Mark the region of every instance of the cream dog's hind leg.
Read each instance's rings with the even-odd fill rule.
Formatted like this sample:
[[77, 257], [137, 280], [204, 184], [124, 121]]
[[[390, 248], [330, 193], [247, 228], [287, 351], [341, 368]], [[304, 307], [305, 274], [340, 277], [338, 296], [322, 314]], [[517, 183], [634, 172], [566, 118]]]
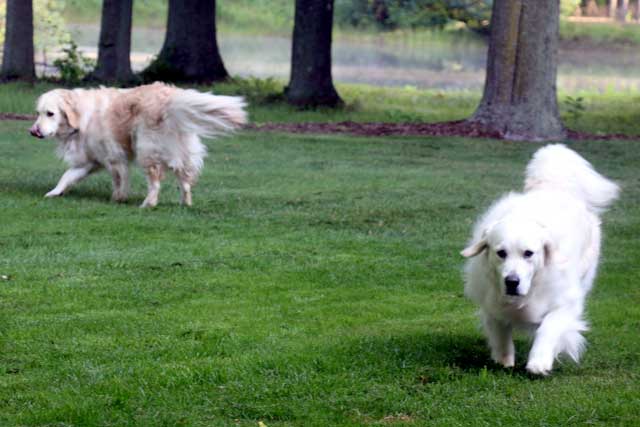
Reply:
[[113, 187], [112, 200], [116, 202], [125, 202], [128, 196], [129, 182], [129, 178], [128, 167], [127, 163], [113, 163], [108, 166], [108, 169], [112, 176], [112, 183]]

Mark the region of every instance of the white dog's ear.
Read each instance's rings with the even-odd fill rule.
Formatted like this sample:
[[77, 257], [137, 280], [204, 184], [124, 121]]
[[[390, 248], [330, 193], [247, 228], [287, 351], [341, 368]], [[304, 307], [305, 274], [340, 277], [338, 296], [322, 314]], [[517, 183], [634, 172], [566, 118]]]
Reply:
[[481, 238], [477, 241], [471, 244], [460, 252], [463, 257], [467, 258], [476, 256], [486, 249], [488, 245], [488, 239], [487, 237], [492, 228], [495, 226], [496, 222], [489, 225], [482, 233]]
[[76, 106], [75, 100], [73, 96], [70, 91], [65, 91], [62, 97], [61, 109], [67, 118], [69, 125], [74, 129], [79, 129], [79, 113]]
[[463, 257], [467, 258], [475, 256], [481, 253], [488, 246], [487, 241], [484, 235], [479, 241], [475, 242], [464, 249], [460, 253]]
[[556, 254], [556, 250], [555, 246], [552, 241], [548, 240], [547, 239], [544, 243], [543, 247], [544, 253], [544, 262], [545, 266], [547, 266], [551, 264], [554, 260]]

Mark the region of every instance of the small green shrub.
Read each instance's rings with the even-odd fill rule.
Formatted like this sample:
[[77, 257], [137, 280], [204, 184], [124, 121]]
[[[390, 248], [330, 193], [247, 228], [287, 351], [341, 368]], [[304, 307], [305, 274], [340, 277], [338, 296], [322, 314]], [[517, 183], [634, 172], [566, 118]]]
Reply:
[[252, 77], [244, 78], [234, 77], [233, 82], [236, 86], [238, 94], [242, 95], [249, 101], [253, 103], [269, 103], [283, 100], [283, 85], [277, 80], [271, 77], [263, 79]]
[[584, 100], [581, 96], [575, 98], [571, 96], [566, 96], [563, 102], [567, 110], [566, 115], [566, 119], [570, 121], [574, 125], [582, 116], [586, 109], [584, 105]]
[[65, 56], [54, 60], [53, 64], [59, 71], [61, 81], [68, 84], [78, 84], [95, 66], [95, 61], [86, 57], [79, 51], [76, 43], [72, 39], [66, 48], [61, 49]]

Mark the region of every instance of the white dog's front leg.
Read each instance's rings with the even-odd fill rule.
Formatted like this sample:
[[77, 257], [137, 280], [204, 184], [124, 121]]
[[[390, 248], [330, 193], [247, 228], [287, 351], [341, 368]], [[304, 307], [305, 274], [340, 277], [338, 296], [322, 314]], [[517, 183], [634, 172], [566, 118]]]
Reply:
[[502, 322], [483, 312], [482, 317], [483, 324], [488, 340], [493, 360], [505, 367], [513, 367], [515, 363], [515, 349], [512, 337], [512, 325]]
[[528, 358], [528, 362], [526, 368], [530, 373], [538, 375], [546, 375], [550, 373], [555, 359], [559, 353], [564, 352], [568, 353], [570, 357], [577, 361], [584, 346], [584, 339], [580, 332], [587, 329], [586, 325], [580, 318], [580, 314], [566, 308], [561, 309], [557, 309], [549, 313], [543, 318], [542, 322], [536, 331], [533, 344]]
[[91, 173], [95, 168], [95, 164], [87, 164], [84, 165], [68, 169], [62, 176], [59, 181], [55, 188], [45, 194], [46, 198], [61, 196], [69, 188], [80, 181]]

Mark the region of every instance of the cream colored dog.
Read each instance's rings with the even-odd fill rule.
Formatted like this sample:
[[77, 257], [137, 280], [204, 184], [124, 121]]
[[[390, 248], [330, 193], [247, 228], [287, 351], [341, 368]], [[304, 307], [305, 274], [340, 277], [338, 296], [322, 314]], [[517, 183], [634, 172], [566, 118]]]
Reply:
[[466, 266], [465, 294], [480, 306], [480, 314], [493, 359], [507, 368], [515, 365], [515, 352], [512, 336], [513, 328], [523, 328], [533, 334], [533, 342], [526, 368], [531, 373], [545, 375], [549, 373], [557, 356], [564, 353], [577, 362], [586, 343], [581, 333], [587, 329], [583, 314], [586, 297], [592, 287], [599, 260], [601, 237], [599, 214], [618, 197], [619, 187], [593, 170], [590, 164], [576, 153], [562, 145], [550, 145], [539, 150], [527, 167], [524, 193], [508, 193], [492, 205], [476, 224], [470, 243], [462, 252], [463, 256], [470, 258]]
[[192, 204], [192, 189], [203, 165], [206, 149], [200, 140], [201, 136], [212, 137], [237, 128], [246, 123], [245, 103], [241, 97], [218, 96], [189, 89], [185, 90], [160, 83], [129, 89], [100, 88], [96, 89], [52, 90], [42, 95], [37, 102], [38, 117], [29, 132], [37, 138], [55, 138], [59, 141], [57, 153], [70, 167], [63, 175], [56, 186], [44, 196], [49, 197], [61, 196], [72, 186], [93, 172], [105, 167], [112, 176], [114, 201], [125, 201], [128, 194], [128, 163], [135, 158], [145, 172], [148, 183], [148, 193], [141, 207], [154, 207], [158, 202], [161, 181], [167, 168], [174, 172], [180, 184], [182, 204]]

